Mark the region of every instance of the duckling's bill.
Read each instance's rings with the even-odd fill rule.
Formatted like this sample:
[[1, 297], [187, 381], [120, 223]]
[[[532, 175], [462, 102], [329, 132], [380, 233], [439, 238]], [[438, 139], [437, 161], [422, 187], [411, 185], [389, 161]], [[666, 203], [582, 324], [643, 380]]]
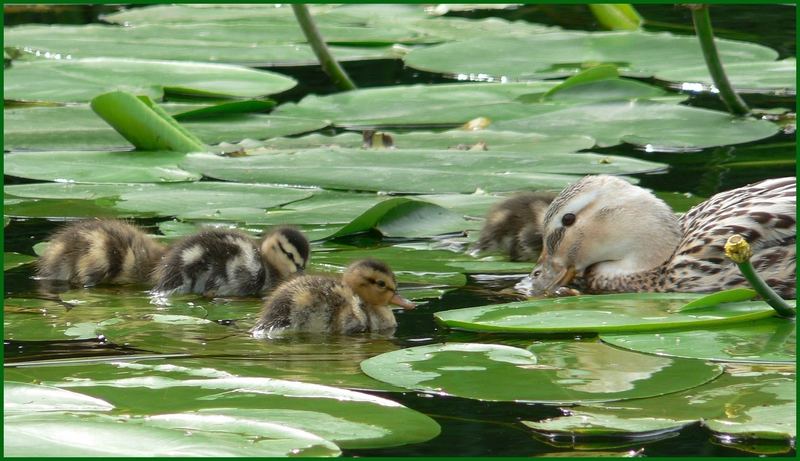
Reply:
[[389, 303], [403, 308], [405, 310], [410, 310], [415, 308], [416, 304], [409, 300], [401, 296], [396, 292], [393, 297], [389, 301]]
[[574, 266], [558, 267], [547, 260], [541, 262], [534, 268], [529, 277], [530, 281], [530, 290], [529, 295], [553, 294], [557, 289], [568, 284], [575, 278], [576, 270]]

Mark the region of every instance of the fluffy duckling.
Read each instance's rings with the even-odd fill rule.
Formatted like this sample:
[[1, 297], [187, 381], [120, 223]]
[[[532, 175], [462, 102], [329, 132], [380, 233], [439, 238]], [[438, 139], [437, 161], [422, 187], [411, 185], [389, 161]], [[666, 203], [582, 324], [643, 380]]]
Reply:
[[544, 218], [545, 211], [558, 193], [547, 191], [528, 191], [516, 194], [494, 205], [488, 212], [477, 243], [474, 248], [481, 251], [498, 251], [508, 254], [512, 261], [535, 261], [542, 249]]
[[235, 230], [223, 229], [206, 229], [179, 242], [170, 248], [152, 274], [153, 292], [160, 296], [189, 293], [200, 293], [206, 296], [248, 296], [259, 295], [272, 288], [295, 273], [303, 271], [309, 259], [309, 241], [297, 228], [280, 227], [267, 234], [259, 244], [247, 234]]
[[37, 278], [49, 281], [59, 280], [68, 281], [71, 285], [88, 287], [100, 284], [119, 284], [146, 283], [153, 268], [166, 249], [135, 226], [119, 220], [106, 220], [96, 219], [74, 222], [66, 225], [52, 235], [48, 246], [37, 262]]
[[349, 265], [340, 280], [317, 276], [306, 276], [298, 277], [283, 284], [266, 299], [258, 322], [252, 330], [255, 333], [287, 330], [323, 333], [351, 334], [368, 331], [384, 331], [396, 328], [396, 320], [388, 304], [394, 304], [407, 309], [413, 309], [416, 305], [397, 294], [397, 284], [394, 274], [386, 264], [378, 260], [367, 259], [357, 261]]
[[724, 244], [731, 234], [741, 234], [753, 248], [753, 265], [766, 282], [782, 296], [791, 299], [796, 298], [796, 178], [770, 179], [715, 195], [678, 218], [668, 205], [648, 191], [616, 177], [602, 175], [585, 177], [562, 191], [549, 207], [544, 218], [544, 249], [528, 280], [532, 294], [550, 292], [573, 281], [588, 292], [631, 292], [650, 291], [709, 292], [747, 285], [735, 264], [724, 256]]

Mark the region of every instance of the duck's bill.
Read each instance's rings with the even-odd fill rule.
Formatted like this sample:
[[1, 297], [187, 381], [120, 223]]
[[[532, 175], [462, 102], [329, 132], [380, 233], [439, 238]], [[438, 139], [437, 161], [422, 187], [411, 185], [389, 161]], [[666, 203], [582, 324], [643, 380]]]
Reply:
[[556, 290], [567, 285], [574, 279], [576, 272], [575, 268], [571, 266], [559, 269], [548, 264], [540, 264], [534, 269], [529, 277], [529, 282], [525, 284], [529, 295], [532, 296], [554, 294]]
[[416, 304], [409, 300], [403, 297], [396, 293], [392, 298], [391, 298], [389, 302], [394, 305], [401, 307], [406, 310], [414, 309], [416, 306]]

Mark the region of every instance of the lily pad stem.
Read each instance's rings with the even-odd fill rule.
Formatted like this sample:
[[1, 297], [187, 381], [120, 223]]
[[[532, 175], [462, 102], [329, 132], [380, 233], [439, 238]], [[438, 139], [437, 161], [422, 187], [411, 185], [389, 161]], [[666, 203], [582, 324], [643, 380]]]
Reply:
[[344, 91], [352, 90], [357, 88], [343, 69], [331, 54], [315, 23], [306, 5], [292, 3], [292, 8], [296, 18], [313, 51], [317, 57], [324, 72], [330, 77], [337, 88]]
[[750, 113], [750, 109], [737, 93], [735, 92], [728, 79], [721, 62], [717, 48], [714, 41], [713, 29], [711, 23], [708, 4], [692, 4], [687, 6], [691, 9], [696, 33], [700, 43], [704, 58], [715, 87], [718, 89], [720, 97], [730, 112], [736, 115], [746, 115]]
[[783, 299], [771, 288], [766, 283], [755, 271], [750, 261], [752, 254], [752, 250], [748, 242], [740, 234], [735, 234], [728, 239], [724, 247], [726, 256], [737, 264], [742, 274], [758, 294], [782, 317], [793, 318], [796, 316], [796, 310]]

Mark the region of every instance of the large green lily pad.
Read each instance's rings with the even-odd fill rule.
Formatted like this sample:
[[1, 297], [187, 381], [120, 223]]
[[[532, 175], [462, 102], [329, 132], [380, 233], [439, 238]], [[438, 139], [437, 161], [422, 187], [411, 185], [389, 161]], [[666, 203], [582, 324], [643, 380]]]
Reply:
[[471, 193], [479, 189], [486, 191], [510, 191], [528, 188], [560, 188], [575, 180], [571, 175], [606, 172], [618, 174], [659, 170], [663, 164], [592, 154], [576, 154], [572, 156], [531, 156], [524, 152], [471, 152], [435, 150], [370, 151], [351, 149], [321, 148], [289, 153], [277, 153], [244, 157], [227, 158], [210, 154], [190, 154], [180, 166], [186, 170], [229, 181], [316, 186], [330, 189], [414, 193]]
[[[161, 419], [165, 426], [178, 417], [168, 418], [160, 415], [196, 415], [198, 420], [207, 419], [200, 416], [217, 414], [242, 419], [241, 423], [270, 422], [319, 435], [336, 443], [343, 448], [373, 448], [394, 446], [426, 441], [439, 434], [439, 426], [430, 418], [390, 400], [358, 392], [326, 386], [276, 379], [227, 375], [207, 377], [213, 370], [206, 368], [193, 369], [172, 365], [168, 362], [159, 368], [151, 369], [142, 376], [130, 376], [125, 366], [115, 367], [104, 376], [96, 369], [95, 377], [76, 381], [65, 374], [65, 380], [47, 384], [105, 400], [119, 408], [126, 408], [129, 413], [144, 416], [149, 420]], [[26, 369], [25, 374], [34, 375], [36, 370]], [[65, 367], [76, 373], [76, 367]], [[130, 363], [134, 370], [138, 367], [136, 363]]]
[[635, 351], [667, 356], [687, 357], [728, 362], [741, 362], [796, 363], [796, 322], [784, 319], [770, 318], [741, 325], [730, 325], [719, 328], [699, 329], [688, 331], [625, 335], [601, 334], [602, 340], [615, 346]]
[[[212, 182], [197, 182], [191, 183], [157, 184], [68, 184], [53, 183], [5, 186], [5, 193], [21, 198], [36, 199], [45, 204], [44, 210], [38, 210], [46, 216], [71, 216], [70, 211], [63, 209], [63, 200], [74, 200], [91, 201], [100, 207], [111, 209], [123, 216], [172, 216], [193, 211], [242, 206], [256, 208], [268, 208], [285, 204], [312, 196], [310, 191], [255, 184], [239, 184]], [[6, 214], [15, 215], [14, 209], [17, 205], [6, 205]]]
[[752, 321], [773, 316], [775, 311], [763, 301], [749, 301], [695, 309], [685, 312], [673, 312], [691, 300], [696, 299], [701, 295], [678, 293], [633, 293], [542, 299], [445, 311], [433, 315], [437, 321], [451, 328], [473, 331], [515, 333], [585, 333], [630, 332], [664, 330], [678, 328], [696, 328]]
[[[771, 90], [796, 90], [796, 61], [793, 57], [778, 61], [728, 62], [724, 64], [725, 72], [735, 89], [740, 92]], [[663, 70], [656, 73], [656, 78], [674, 82], [701, 83], [705, 85], [713, 85], [707, 66], [703, 66], [687, 67], [682, 66]], [[694, 87], [683, 85], [688, 89]]]
[[5, 252], [3, 257], [4, 267], [4, 271], [6, 271], [18, 267], [29, 264], [36, 260], [36, 257], [15, 252]]
[[20, 152], [4, 155], [4, 174], [31, 179], [72, 183], [152, 183], [196, 181], [202, 177], [198, 174], [191, 173], [181, 169], [177, 166], [185, 157], [185, 153], [168, 151], [150, 152], [141, 151], [99, 152], [76, 151], [70, 152]]
[[679, 430], [686, 425], [702, 421], [703, 425], [722, 436], [745, 437], [752, 439], [787, 439], [796, 437], [795, 426], [796, 387], [794, 373], [776, 369], [743, 365], [727, 369], [725, 374], [710, 383], [678, 393], [652, 398], [629, 401], [619, 404], [596, 404], [569, 409], [567, 416], [537, 422], [523, 421], [525, 425], [548, 437], [567, 437], [574, 441], [593, 436], [616, 437], [640, 437], [648, 433]]
[[[586, 66], [601, 63], [616, 64], [624, 74], [642, 77], [651, 76], [660, 70], [676, 68], [676, 63], [683, 67], [704, 65], [702, 53], [696, 37], [638, 31], [630, 32], [593, 32], [565, 31], [526, 37], [502, 38], [495, 37], [474, 39], [443, 44], [413, 51], [404, 57], [405, 64], [413, 68], [452, 75], [505, 77], [514, 80], [529, 80], [570, 75], [578, 72]], [[777, 52], [764, 46], [745, 42], [717, 39], [716, 43], [723, 62], [762, 61], [777, 59]], [[520, 50], [535, 50], [530, 53], [521, 53]]]
[[722, 372], [720, 367], [689, 359], [668, 359], [615, 350], [601, 344], [573, 342], [563, 343], [552, 342], [538, 346], [535, 353], [528, 350], [494, 344], [448, 343], [408, 348], [383, 354], [361, 362], [362, 370], [371, 377], [413, 390], [491, 401], [515, 401], [546, 403], [550, 404], [624, 400], [665, 394], [698, 386], [715, 378]]
[[[30, 107], [4, 110], [4, 150], [97, 150], [130, 149], [130, 144], [86, 105], [81, 104], [58, 107]], [[203, 119], [181, 120], [181, 124], [207, 144], [214, 144], [222, 142], [238, 142], [244, 139], [264, 139], [312, 131], [325, 127], [327, 123], [316, 119], [305, 119], [258, 114], [224, 114]], [[201, 105], [177, 104], [162, 104], [162, 108], [171, 114], [208, 107]]]
[[100, 93], [118, 90], [149, 96], [160, 101], [165, 92], [205, 97], [254, 98], [287, 90], [296, 85], [295, 80], [279, 74], [223, 64], [107, 58], [89, 58], [65, 60], [38, 60], [27, 62], [16, 62], [4, 72], [4, 98], [12, 100], [64, 102], [87, 102]]
[[[393, 138], [395, 149], [442, 149], [465, 150], [484, 142], [487, 150], [527, 152], [532, 156], [545, 156], [549, 154], [574, 152], [592, 147], [595, 143], [591, 137], [576, 135], [568, 135], [555, 137], [536, 133], [505, 132], [493, 130], [472, 130], [459, 129], [437, 132], [428, 131], [394, 132], [385, 132]], [[262, 143], [263, 147], [282, 150], [299, 150], [334, 146], [351, 149], [361, 148], [363, 144], [363, 136], [355, 133], [344, 133], [334, 136], [315, 134], [300, 137], [282, 138], [273, 138]]]

